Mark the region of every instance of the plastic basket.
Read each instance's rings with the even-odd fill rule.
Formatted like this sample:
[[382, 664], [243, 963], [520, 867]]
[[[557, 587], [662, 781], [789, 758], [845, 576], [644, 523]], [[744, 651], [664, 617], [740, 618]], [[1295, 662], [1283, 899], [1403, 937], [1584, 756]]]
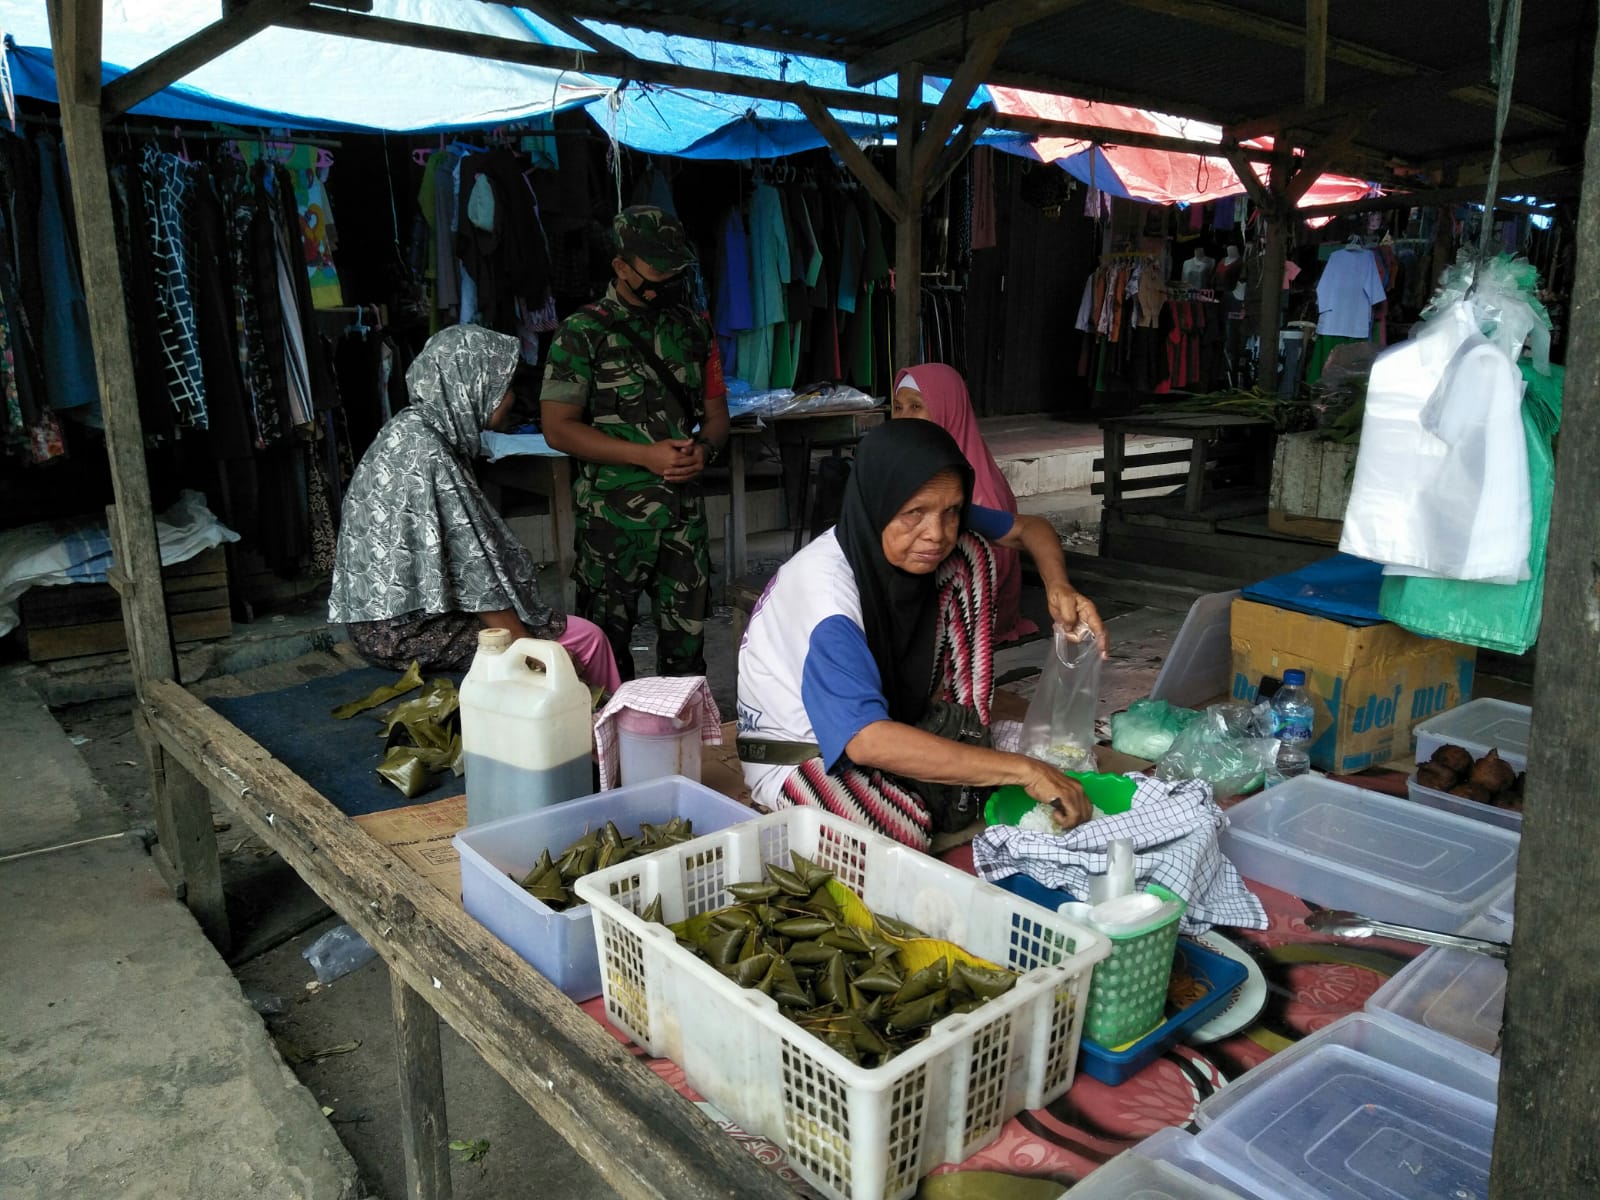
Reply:
[[664, 825], [676, 817], [688, 818], [700, 834], [754, 818], [757, 812], [697, 782], [681, 777], [669, 777], [626, 786], [468, 828], [452, 840], [460, 858], [463, 908], [571, 998], [582, 1002], [602, 993], [590, 908], [579, 904], [558, 913], [520, 887], [517, 881], [533, 867], [543, 849], [554, 853], [611, 819], [627, 837], [637, 833], [642, 822]]
[[[576, 886], [594, 912], [607, 1018], [651, 1054], [680, 1064], [688, 1084], [742, 1127], [775, 1141], [801, 1176], [833, 1200], [897, 1200], [914, 1195], [920, 1178], [941, 1163], [961, 1161], [997, 1136], [1004, 1121], [1026, 1108], [1040, 1107], [1064, 1093], [1073, 1081], [1090, 973], [1111, 945], [1094, 931], [863, 828], [813, 808], [783, 811], [586, 876]], [[830, 870], [875, 912], [895, 917], [1024, 974], [1013, 989], [973, 1012], [946, 1017], [919, 1043], [876, 1069], [859, 1067], [785, 1018], [774, 1001], [757, 990], [742, 988], [678, 945], [672, 931], [636, 915], [659, 895], [667, 923], [727, 905], [729, 883], [760, 881], [766, 864], [788, 865], [791, 848]]]
[[[1183, 906], [1160, 924], [1128, 935], [1110, 935], [1111, 954], [1094, 972], [1087, 1008], [1084, 1037], [1107, 1048], [1120, 1048], [1136, 1041], [1162, 1024]], [[1155, 883], [1144, 889], [1164, 901], [1181, 900], [1175, 894]]]

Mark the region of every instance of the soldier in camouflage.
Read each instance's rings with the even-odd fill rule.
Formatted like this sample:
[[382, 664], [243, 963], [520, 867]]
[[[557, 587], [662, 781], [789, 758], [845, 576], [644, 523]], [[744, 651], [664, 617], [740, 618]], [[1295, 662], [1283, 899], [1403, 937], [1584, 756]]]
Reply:
[[682, 275], [695, 260], [678, 220], [657, 207], [627, 208], [613, 220], [618, 253], [612, 263], [615, 276], [604, 297], [568, 316], [553, 336], [541, 396], [542, 426], [550, 446], [582, 462], [574, 479], [576, 611], [606, 632], [624, 680], [634, 676], [630, 645], [641, 595], [648, 589], [658, 633], [657, 668], [662, 675], [704, 675], [704, 623], [709, 607], [708, 535], [700, 476], [729, 434], [726, 400], [715, 337], [706, 317], [692, 309]]

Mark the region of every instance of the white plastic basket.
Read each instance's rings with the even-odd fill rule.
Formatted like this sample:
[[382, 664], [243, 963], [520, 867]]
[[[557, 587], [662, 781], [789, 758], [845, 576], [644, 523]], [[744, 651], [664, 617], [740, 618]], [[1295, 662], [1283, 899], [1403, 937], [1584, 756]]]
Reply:
[[[575, 889], [593, 908], [607, 1018], [652, 1054], [680, 1064], [688, 1084], [744, 1128], [783, 1146], [791, 1165], [821, 1192], [838, 1200], [900, 1200], [915, 1193], [919, 1179], [941, 1163], [961, 1161], [997, 1136], [1004, 1121], [1026, 1108], [1040, 1107], [1067, 1091], [1073, 1080], [1091, 970], [1111, 950], [1107, 939], [1092, 930], [872, 832], [812, 808], [793, 808], [750, 821], [584, 877]], [[670, 930], [636, 915], [659, 895], [667, 923], [730, 904], [727, 884], [760, 881], [769, 862], [788, 868], [791, 849], [829, 869], [876, 913], [897, 918], [1024, 974], [1013, 989], [973, 1012], [945, 1017], [924, 1040], [876, 1069], [859, 1067], [787, 1019], [769, 996], [736, 984], [678, 945]]]

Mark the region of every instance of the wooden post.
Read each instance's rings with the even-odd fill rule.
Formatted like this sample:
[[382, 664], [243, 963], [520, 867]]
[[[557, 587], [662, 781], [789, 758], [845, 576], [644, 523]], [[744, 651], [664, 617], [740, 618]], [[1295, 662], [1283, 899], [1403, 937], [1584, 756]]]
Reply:
[[1306, 106], [1321, 106], [1326, 100], [1326, 63], [1327, 55], [1329, 0], [1306, 0], [1306, 18], [1304, 92]]
[[[1274, 184], [1272, 192], [1275, 202], [1271, 211], [1263, 210], [1265, 240], [1261, 286], [1262, 290], [1259, 327], [1260, 349], [1256, 385], [1271, 394], [1276, 392], [1279, 355], [1279, 330], [1282, 314], [1282, 293], [1285, 268], [1289, 224], [1294, 218], [1293, 206], [1283, 201], [1280, 189]], [[1274, 165], [1273, 174], [1275, 180], [1280, 170]]]
[[432, 1007], [396, 973], [391, 972], [391, 999], [394, 1020], [407, 1200], [451, 1200], [453, 1192], [447, 1138], [446, 1099], [440, 1050], [439, 1017]]
[[48, 4], [65, 147], [108, 454], [117, 513], [111, 528], [135, 685], [141, 694], [149, 680], [175, 678], [175, 662], [160, 572], [160, 551], [155, 529], [122, 287], [104, 150], [99, 88], [101, 36], [99, 0], [53, 0]]
[[905, 63], [898, 74], [898, 121], [896, 155], [896, 185], [902, 214], [896, 224], [895, 249], [895, 298], [893, 365], [898, 369], [915, 365], [920, 359], [921, 277], [923, 195], [914, 187], [922, 78], [922, 66], [917, 63]]
[[[1600, 386], [1600, 172], [1584, 172], [1562, 418], [1534, 700], [1516, 903], [1517, 926], [1506, 996], [1498, 1111], [1490, 1187], [1491, 1200], [1530, 1200], [1595, 1194], [1600, 1187], [1600, 1164], [1594, 1145], [1594, 1096], [1600, 1092], [1600, 1021], [1596, 1020], [1600, 962], [1593, 950], [1592, 931], [1600, 925], [1600, 864], [1593, 821], [1594, 780], [1600, 775], [1600, 745], [1595, 736], [1595, 682], [1600, 660], [1600, 473], [1593, 468], [1600, 453], [1600, 410], [1592, 401]], [[1584, 162], [1600, 154], [1600, 127], [1591, 116]], [[1600, 98], [1600, 56], [1596, 56], [1591, 93]]]

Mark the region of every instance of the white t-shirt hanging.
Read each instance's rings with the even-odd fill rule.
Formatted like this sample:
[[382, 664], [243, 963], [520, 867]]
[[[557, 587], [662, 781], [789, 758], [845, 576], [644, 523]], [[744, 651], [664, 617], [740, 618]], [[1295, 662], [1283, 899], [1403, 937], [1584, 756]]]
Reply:
[[1371, 333], [1372, 307], [1386, 299], [1384, 285], [1373, 254], [1365, 248], [1347, 246], [1333, 253], [1316, 288], [1319, 311], [1317, 335], [1368, 339]]

